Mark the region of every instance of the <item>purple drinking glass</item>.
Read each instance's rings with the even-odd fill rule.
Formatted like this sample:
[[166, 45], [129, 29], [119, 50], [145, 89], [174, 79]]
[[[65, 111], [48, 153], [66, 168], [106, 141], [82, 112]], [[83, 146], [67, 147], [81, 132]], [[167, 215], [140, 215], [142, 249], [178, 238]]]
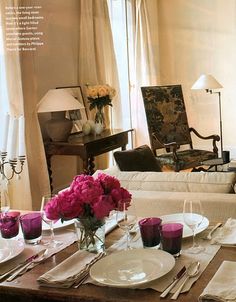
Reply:
[[183, 225], [179, 223], [166, 223], [161, 226], [160, 235], [161, 233], [161, 246], [163, 250], [177, 257], [180, 255], [181, 251], [182, 239], [183, 229]]
[[155, 217], [151, 217], [149, 218], [145, 218], [139, 221], [139, 224], [140, 232], [144, 248], [145, 247], [151, 247], [158, 246], [160, 243], [160, 227], [162, 220], [159, 218]]
[[6, 238], [7, 239], [12, 238], [18, 235], [19, 231], [19, 222], [20, 212], [16, 211], [10, 211], [12, 212], [2, 213], [0, 215], [0, 227], [2, 238]]
[[33, 213], [28, 213], [21, 216], [20, 217], [20, 222], [24, 239], [26, 243], [33, 244], [37, 244], [40, 242], [42, 233], [42, 214], [39, 212], [31, 212]]

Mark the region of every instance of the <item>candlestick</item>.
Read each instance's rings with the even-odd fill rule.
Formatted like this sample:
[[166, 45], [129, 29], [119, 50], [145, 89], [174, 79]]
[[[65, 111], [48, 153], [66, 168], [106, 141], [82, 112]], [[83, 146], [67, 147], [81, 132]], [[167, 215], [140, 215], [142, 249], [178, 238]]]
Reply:
[[14, 160], [16, 159], [17, 149], [16, 151], [17, 147], [17, 132], [18, 124], [18, 120], [17, 118], [13, 118], [12, 123], [10, 142], [9, 153], [9, 158], [10, 160]]
[[[22, 115], [19, 119], [15, 118], [11, 118], [11, 126], [9, 132], [9, 123], [10, 117], [11, 116], [7, 115], [4, 120], [4, 130], [3, 134], [4, 138], [1, 142], [0, 163], [0, 195], [1, 193], [0, 200], [0, 212], [5, 212], [10, 208], [4, 204], [4, 198], [4, 194], [7, 192], [6, 189], [8, 181], [12, 179], [16, 174], [19, 179], [19, 175], [22, 173], [24, 164], [26, 158], [25, 155], [24, 132], [24, 118]], [[7, 151], [7, 147], [8, 135], [9, 137], [9, 154]], [[18, 143], [19, 147], [18, 158], [17, 157], [17, 137], [18, 139]], [[19, 134], [18, 131], [18, 121], [19, 123]], [[6, 183], [6, 186], [3, 185]]]
[[8, 114], [6, 114], [4, 118], [3, 129], [3, 134], [2, 138], [1, 147], [0, 151], [2, 152], [6, 152], [7, 150], [7, 143], [8, 135], [9, 127], [10, 115]]
[[25, 120], [23, 116], [20, 116], [19, 119], [19, 138], [18, 145], [19, 147], [18, 156], [24, 156], [25, 154]]

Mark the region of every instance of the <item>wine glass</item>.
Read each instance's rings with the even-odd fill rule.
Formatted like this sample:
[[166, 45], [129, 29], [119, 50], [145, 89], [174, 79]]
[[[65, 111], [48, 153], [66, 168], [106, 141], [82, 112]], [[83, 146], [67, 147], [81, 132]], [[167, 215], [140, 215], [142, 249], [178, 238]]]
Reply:
[[125, 231], [126, 237], [126, 250], [131, 249], [130, 242], [130, 232], [135, 225], [137, 221], [137, 216], [136, 216], [134, 203], [130, 203], [132, 202], [128, 199], [127, 200], [123, 200], [118, 202], [118, 208], [116, 212], [116, 220], [117, 224], [121, 229]]
[[56, 247], [61, 245], [62, 243], [61, 241], [55, 240], [54, 227], [54, 221], [50, 219], [46, 216], [46, 214], [45, 209], [44, 211], [46, 204], [56, 195], [47, 194], [49, 195], [45, 195], [42, 197], [41, 208], [42, 218], [45, 223], [49, 226], [50, 230], [50, 239], [49, 241], [44, 243], [44, 245], [47, 245], [51, 247]]
[[8, 179], [7, 181], [4, 177], [0, 182], [0, 212], [3, 212], [1, 213], [6, 214], [10, 209], [10, 199], [9, 197], [7, 188], [8, 184]]
[[202, 252], [205, 249], [197, 243], [196, 240], [195, 236], [197, 228], [201, 225], [202, 222], [204, 217], [203, 214], [202, 206], [200, 200], [186, 200], [184, 201], [183, 212], [183, 218], [185, 223], [192, 231], [193, 242], [191, 247], [187, 250], [187, 252], [195, 254]]

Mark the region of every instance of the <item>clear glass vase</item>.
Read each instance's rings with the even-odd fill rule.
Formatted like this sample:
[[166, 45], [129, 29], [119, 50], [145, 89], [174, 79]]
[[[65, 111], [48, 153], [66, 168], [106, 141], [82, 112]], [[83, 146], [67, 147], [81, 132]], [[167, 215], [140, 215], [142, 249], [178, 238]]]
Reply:
[[95, 115], [95, 123], [99, 123], [103, 125], [104, 129], [105, 127], [105, 118], [103, 110], [103, 108], [97, 108], [97, 111]]
[[75, 220], [75, 227], [78, 240], [78, 245], [79, 249], [84, 250], [95, 253], [103, 252], [105, 249], [105, 225], [104, 221], [97, 221], [94, 225], [91, 220], [92, 219], [88, 219], [84, 218], [83, 219], [79, 219]]

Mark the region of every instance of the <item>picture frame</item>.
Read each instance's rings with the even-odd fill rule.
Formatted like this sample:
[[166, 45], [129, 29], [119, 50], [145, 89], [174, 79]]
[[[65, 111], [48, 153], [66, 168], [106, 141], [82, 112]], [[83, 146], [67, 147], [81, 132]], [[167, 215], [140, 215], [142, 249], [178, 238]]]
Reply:
[[71, 120], [73, 121], [73, 127], [71, 133], [75, 133], [82, 132], [82, 128], [84, 123], [88, 120], [88, 115], [85, 104], [84, 98], [82, 92], [81, 86], [77, 85], [79, 86], [72, 86], [56, 87], [56, 89], [61, 89], [68, 90], [66, 91], [72, 95], [72, 96], [78, 100], [84, 108], [75, 110], [71, 110], [66, 113], [66, 117]]

